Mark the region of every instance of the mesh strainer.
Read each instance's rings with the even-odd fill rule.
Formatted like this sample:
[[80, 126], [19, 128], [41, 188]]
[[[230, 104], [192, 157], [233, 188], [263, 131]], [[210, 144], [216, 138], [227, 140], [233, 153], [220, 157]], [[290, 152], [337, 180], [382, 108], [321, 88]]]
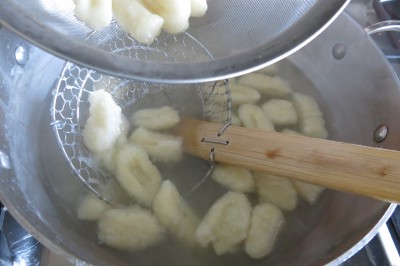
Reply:
[[[158, 107], [165, 105], [172, 107], [179, 111], [181, 116], [189, 116], [221, 123], [221, 129], [231, 121], [231, 107], [230, 94], [226, 81], [187, 85], [165, 85], [117, 78], [105, 75], [67, 62], [57, 85], [53, 92], [53, 100], [51, 108], [52, 125], [57, 137], [58, 143], [75, 175], [79, 177], [90, 190], [100, 197], [111, 203], [114, 202], [113, 190], [107, 189], [108, 185], [114, 180], [114, 176], [102, 168], [93, 158], [85, 146], [81, 133], [86, 123], [89, 113], [89, 97], [92, 92], [99, 89], [104, 89], [110, 93], [128, 119], [135, 110]], [[185, 156], [181, 162], [174, 164], [156, 164], [165, 179], [182, 179], [184, 175], [183, 189], [189, 193], [197, 189], [207, 178], [212, 170], [213, 164], [195, 157]], [[214, 101], [215, 97], [219, 98], [218, 102]]]
[[344, 8], [350, 0], [276, 0], [272, 1], [256, 0], [249, 1], [239, 0], [208, 0], [209, 8], [205, 17], [191, 19], [188, 31], [178, 36], [160, 35], [152, 45], [143, 45], [134, 40], [114, 23], [101, 32], [93, 32], [74, 17], [72, 0], [37, 0], [33, 1], [17, 0], [1, 0], [0, 5], [0, 22], [24, 37], [50, 52], [81, 65], [115, 76], [154, 82], [183, 83], [190, 83], [216, 80], [246, 73], [276, 61], [300, 48], [326, 27]]

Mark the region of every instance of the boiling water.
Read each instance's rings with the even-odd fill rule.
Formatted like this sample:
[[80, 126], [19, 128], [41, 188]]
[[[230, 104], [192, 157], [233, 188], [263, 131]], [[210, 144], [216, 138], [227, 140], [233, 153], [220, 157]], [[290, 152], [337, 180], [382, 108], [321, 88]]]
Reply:
[[[241, 251], [237, 253], [220, 256], [215, 255], [211, 249], [191, 249], [182, 245], [172, 237], [168, 237], [162, 244], [143, 251], [132, 253], [123, 252], [104, 247], [120, 257], [125, 257], [127, 261], [134, 262], [138, 265], [236, 265], [251, 265], [261, 263], [274, 264], [276, 254], [286, 254], [317, 224], [330, 201], [332, 192], [327, 191], [322, 196], [317, 204], [311, 207], [301, 200], [294, 212], [285, 212], [286, 224], [279, 236], [274, 250], [271, 255], [261, 260], [253, 260]], [[97, 242], [96, 229], [96, 223], [92, 222], [78, 221], [76, 217], [76, 210], [80, 200], [88, 191], [71, 171], [58, 145], [52, 129], [48, 126], [51, 122], [50, 114], [45, 114], [42, 121], [44, 132], [42, 136], [42, 158], [49, 184], [48, 188], [67, 221], [73, 225], [73, 229]], [[148, 84], [141, 90], [137, 90], [138, 83], [133, 82], [127, 83], [115, 82], [110, 85], [112, 94], [122, 101], [118, 103], [123, 105], [123, 112], [128, 117], [135, 111], [140, 109], [167, 105], [179, 110], [181, 114], [201, 118], [204, 114], [204, 100], [200, 95], [196, 88], [183, 86], [179, 88], [159, 86]], [[228, 190], [209, 178], [194, 192], [188, 193], [204, 176], [209, 168], [208, 162], [191, 156], [184, 156], [183, 160], [176, 164], [157, 164], [164, 179], [170, 179], [178, 188], [189, 204], [199, 216], [203, 217], [211, 205]], [[279, 64], [279, 76], [289, 81], [294, 91], [312, 95], [319, 103], [327, 123], [327, 128], [332, 137], [337, 134], [329, 123], [330, 113], [324, 107], [324, 103], [317, 90], [306, 77], [288, 61], [284, 61]], [[82, 107], [81, 113], [87, 112], [88, 105]], [[51, 103], [52, 95], [49, 95], [49, 107]], [[263, 98], [261, 103], [269, 99]], [[251, 197], [254, 204], [255, 198]]]

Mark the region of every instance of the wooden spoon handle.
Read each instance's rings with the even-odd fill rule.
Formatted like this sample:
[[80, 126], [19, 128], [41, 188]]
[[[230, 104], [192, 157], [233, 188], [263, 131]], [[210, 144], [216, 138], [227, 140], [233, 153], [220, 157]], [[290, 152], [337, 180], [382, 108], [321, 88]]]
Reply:
[[262, 171], [274, 175], [291, 178], [333, 189], [367, 196], [390, 202], [400, 203], [400, 152], [396, 151], [369, 147], [287, 134], [233, 126], [229, 126], [222, 136], [216, 136], [221, 128], [221, 124], [214, 123], [185, 118], [177, 128], [176, 134], [184, 138], [184, 149], [191, 154], [207, 159], [210, 157], [210, 149], [214, 149], [216, 162], [226, 163], [246, 168], [255, 171]]

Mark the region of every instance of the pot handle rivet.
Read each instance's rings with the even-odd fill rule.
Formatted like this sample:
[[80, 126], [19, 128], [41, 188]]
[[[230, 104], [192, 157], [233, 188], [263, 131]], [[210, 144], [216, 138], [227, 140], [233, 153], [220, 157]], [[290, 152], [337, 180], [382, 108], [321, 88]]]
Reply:
[[386, 138], [388, 134], [388, 126], [384, 125], [379, 125], [381, 126], [378, 126], [374, 133], [373, 138], [374, 136], [374, 140], [376, 143], [380, 143], [383, 142]]
[[343, 58], [346, 54], [346, 46], [342, 43], [338, 43], [334, 45], [332, 49], [332, 54], [335, 59], [339, 60]]

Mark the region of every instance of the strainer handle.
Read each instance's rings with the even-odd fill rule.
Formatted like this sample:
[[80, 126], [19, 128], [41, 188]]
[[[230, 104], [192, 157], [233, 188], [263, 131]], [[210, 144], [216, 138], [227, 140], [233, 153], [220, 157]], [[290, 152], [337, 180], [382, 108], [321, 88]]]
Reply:
[[[219, 130], [220, 124], [197, 120], [185, 117], [175, 132], [184, 139], [184, 147], [186, 151], [208, 160], [210, 149], [214, 150], [216, 162], [234, 165], [254, 171], [260, 171], [273, 175], [291, 178], [333, 189], [367, 196], [387, 201], [400, 203], [400, 152], [332, 141], [249, 128], [231, 126], [218, 138], [215, 132]], [[214, 143], [205, 140], [215, 139]]]

